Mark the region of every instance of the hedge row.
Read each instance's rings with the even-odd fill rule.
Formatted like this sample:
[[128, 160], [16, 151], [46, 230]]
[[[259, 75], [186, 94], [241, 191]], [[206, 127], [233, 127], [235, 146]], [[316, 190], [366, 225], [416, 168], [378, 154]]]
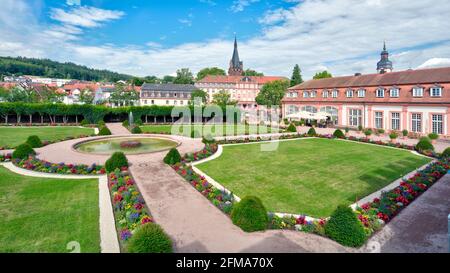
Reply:
[[[159, 106], [155, 105], [149, 106], [134, 106], [113, 108], [97, 105], [76, 105], [54, 104], [19, 103], [0, 103], [0, 117], [5, 119], [7, 115], [16, 115], [21, 116], [38, 114], [45, 117], [47, 115], [51, 117], [60, 116], [82, 116], [91, 123], [94, 124], [104, 119], [105, 116], [110, 115], [127, 115], [132, 111], [136, 120], [140, 119], [144, 116], [159, 117], [170, 117], [174, 108], [180, 109], [180, 114], [184, 108], [173, 106]], [[194, 112], [193, 107], [190, 107], [192, 117]], [[224, 116], [226, 112], [224, 108], [223, 109]], [[240, 116], [236, 113], [236, 117]]]

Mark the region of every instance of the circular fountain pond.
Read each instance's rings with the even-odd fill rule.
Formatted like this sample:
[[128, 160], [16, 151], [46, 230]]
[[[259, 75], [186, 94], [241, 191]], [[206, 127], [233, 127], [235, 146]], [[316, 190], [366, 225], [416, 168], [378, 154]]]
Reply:
[[165, 138], [143, 137], [120, 137], [116, 138], [105, 138], [89, 141], [83, 142], [75, 145], [74, 149], [80, 152], [87, 153], [105, 155], [113, 154], [115, 152], [123, 152], [128, 155], [150, 153], [162, 151], [177, 147], [179, 143], [175, 141]]

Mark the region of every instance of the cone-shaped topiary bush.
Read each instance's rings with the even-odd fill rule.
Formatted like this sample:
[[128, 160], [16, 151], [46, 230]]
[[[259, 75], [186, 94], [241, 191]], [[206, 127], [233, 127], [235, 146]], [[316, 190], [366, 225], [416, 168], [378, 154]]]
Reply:
[[234, 224], [238, 226], [243, 230], [247, 232], [260, 231], [266, 229], [268, 224], [268, 217], [266, 209], [259, 198], [252, 196], [247, 196], [238, 203], [234, 205], [231, 214], [231, 218]]
[[124, 153], [122, 152], [116, 152], [106, 161], [105, 166], [106, 169], [108, 173], [115, 171], [116, 169], [120, 169], [123, 167], [127, 167], [129, 166], [128, 161]]
[[317, 134], [314, 128], [312, 127], [308, 130], [307, 135], [310, 136], [316, 136]]
[[333, 213], [328, 221], [325, 226], [325, 234], [332, 239], [345, 246], [356, 247], [362, 246], [365, 242], [367, 238], [363, 226], [351, 208], [346, 206], [339, 206]]
[[334, 131], [333, 136], [337, 138], [345, 138], [345, 136], [343, 132], [339, 129], [338, 129]]
[[33, 136], [29, 136], [26, 142], [28, 144], [33, 148], [39, 148], [43, 146], [43, 144], [39, 137], [35, 135], [31, 135]]
[[32, 147], [29, 144], [25, 143], [20, 145], [14, 150], [14, 151], [12, 154], [12, 158], [15, 159], [27, 159], [30, 155], [34, 155], [36, 154]]
[[133, 126], [132, 130], [131, 128], [131, 133], [134, 134], [142, 134], [142, 131], [140, 127], [138, 126]]
[[173, 165], [177, 163], [181, 162], [181, 156], [179, 152], [176, 148], [172, 148], [165, 157], [164, 160], [165, 163], [171, 165]]
[[101, 127], [107, 126], [106, 125], [105, 121], [101, 120], [98, 122], [98, 126]]
[[287, 131], [288, 132], [297, 132], [296, 126], [292, 123], [288, 126]]
[[130, 125], [128, 120], [124, 120], [122, 123], [123, 126], [125, 127], [129, 127], [129, 125]]
[[82, 126], [86, 126], [90, 124], [90, 123], [87, 119], [83, 119], [80, 124]]
[[105, 126], [103, 127], [101, 127], [99, 131], [98, 135], [103, 136], [111, 135], [112, 134], [110, 130]]
[[450, 147], [446, 148], [442, 154], [442, 157], [450, 157]]
[[422, 138], [416, 145], [415, 147], [417, 151], [423, 152], [424, 151], [434, 151], [434, 146], [433, 146], [428, 138]]
[[154, 223], [147, 223], [137, 229], [131, 238], [128, 244], [128, 252], [133, 253], [172, 253], [172, 242], [168, 235], [164, 231], [160, 226]]

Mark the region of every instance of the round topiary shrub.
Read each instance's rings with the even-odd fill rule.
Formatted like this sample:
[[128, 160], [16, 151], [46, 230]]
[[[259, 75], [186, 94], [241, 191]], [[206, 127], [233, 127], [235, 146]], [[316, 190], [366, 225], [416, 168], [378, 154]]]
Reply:
[[372, 135], [372, 133], [373, 133], [371, 129], [368, 129], [364, 131], [364, 135], [365, 133], [366, 137], [370, 137], [368, 136]]
[[398, 134], [395, 132], [391, 132], [389, 136], [391, 140], [394, 140], [398, 138]]
[[172, 253], [172, 242], [168, 235], [164, 231], [160, 226], [154, 223], [147, 223], [138, 228], [133, 235], [130, 240], [128, 244], [128, 252], [133, 253]]
[[102, 128], [100, 129], [98, 135], [103, 136], [110, 135], [112, 134], [110, 130], [105, 126], [104, 127], [100, 127]]
[[28, 144], [33, 148], [39, 148], [43, 146], [43, 144], [39, 137], [35, 135], [31, 135], [33, 136], [29, 136], [26, 142]]
[[449, 147], [445, 149], [442, 154], [442, 157], [450, 157], [450, 147]]
[[169, 165], [173, 165], [177, 163], [181, 162], [181, 156], [179, 152], [176, 148], [172, 148], [165, 157], [163, 162]]
[[98, 127], [102, 127], [106, 126], [106, 123], [102, 120], [101, 119], [98, 123]]
[[120, 169], [124, 167], [128, 167], [129, 166], [128, 161], [124, 153], [122, 152], [116, 152], [106, 161], [105, 166], [107, 172], [112, 172], [116, 170], [116, 169]]
[[409, 133], [408, 130], [404, 129], [402, 132], [403, 137], [407, 137]]
[[312, 127], [308, 130], [307, 135], [310, 136], [316, 136], [317, 135], [315, 129]]
[[428, 135], [429, 139], [433, 140], [437, 140], [439, 137], [439, 135], [435, 133], [431, 133]]
[[333, 136], [337, 138], [345, 138], [345, 136], [343, 132], [339, 129], [338, 129], [334, 131]]
[[130, 125], [128, 120], [126, 120], [122, 122], [122, 125], [125, 127], [129, 127], [129, 125]]
[[356, 247], [362, 246], [365, 242], [367, 238], [365, 233], [364, 228], [351, 208], [346, 206], [339, 206], [333, 213], [328, 221], [325, 226], [325, 234], [332, 239], [341, 244], [345, 246]]
[[422, 138], [416, 145], [415, 147], [417, 151], [423, 152], [426, 151], [434, 151], [434, 146], [433, 146], [428, 138]]
[[247, 196], [238, 203], [234, 205], [232, 210], [231, 215], [232, 222], [246, 232], [260, 231], [266, 229], [268, 224], [268, 217], [266, 209], [259, 198], [252, 196]]
[[131, 128], [131, 133], [134, 134], [142, 134], [142, 131], [140, 127], [138, 126], [133, 126], [132, 130]]
[[134, 122], [135, 125], [142, 126], [143, 125], [143, 121], [139, 118], [140, 119], [136, 119]]
[[83, 119], [80, 124], [82, 126], [86, 126], [90, 124], [90, 123], [87, 119]]
[[12, 154], [12, 158], [14, 159], [18, 159], [22, 160], [23, 159], [27, 159], [30, 155], [34, 155], [36, 154], [32, 147], [29, 144], [25, 143], [20, 145], [14, 150], [14, 151]]
[[297, 130], [296, 126], [292, 123], [288, 126], [287, 131], [288, 132], [297, 132]]

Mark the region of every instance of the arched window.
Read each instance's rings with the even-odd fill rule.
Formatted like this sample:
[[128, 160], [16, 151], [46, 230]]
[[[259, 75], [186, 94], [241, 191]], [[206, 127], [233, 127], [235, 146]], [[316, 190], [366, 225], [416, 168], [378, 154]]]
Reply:
[[303, 106], [301, 109], [301, 111], [304, 111], [312, 113], [317, 113], [318, 111], [316, 107], [312, 106]]

